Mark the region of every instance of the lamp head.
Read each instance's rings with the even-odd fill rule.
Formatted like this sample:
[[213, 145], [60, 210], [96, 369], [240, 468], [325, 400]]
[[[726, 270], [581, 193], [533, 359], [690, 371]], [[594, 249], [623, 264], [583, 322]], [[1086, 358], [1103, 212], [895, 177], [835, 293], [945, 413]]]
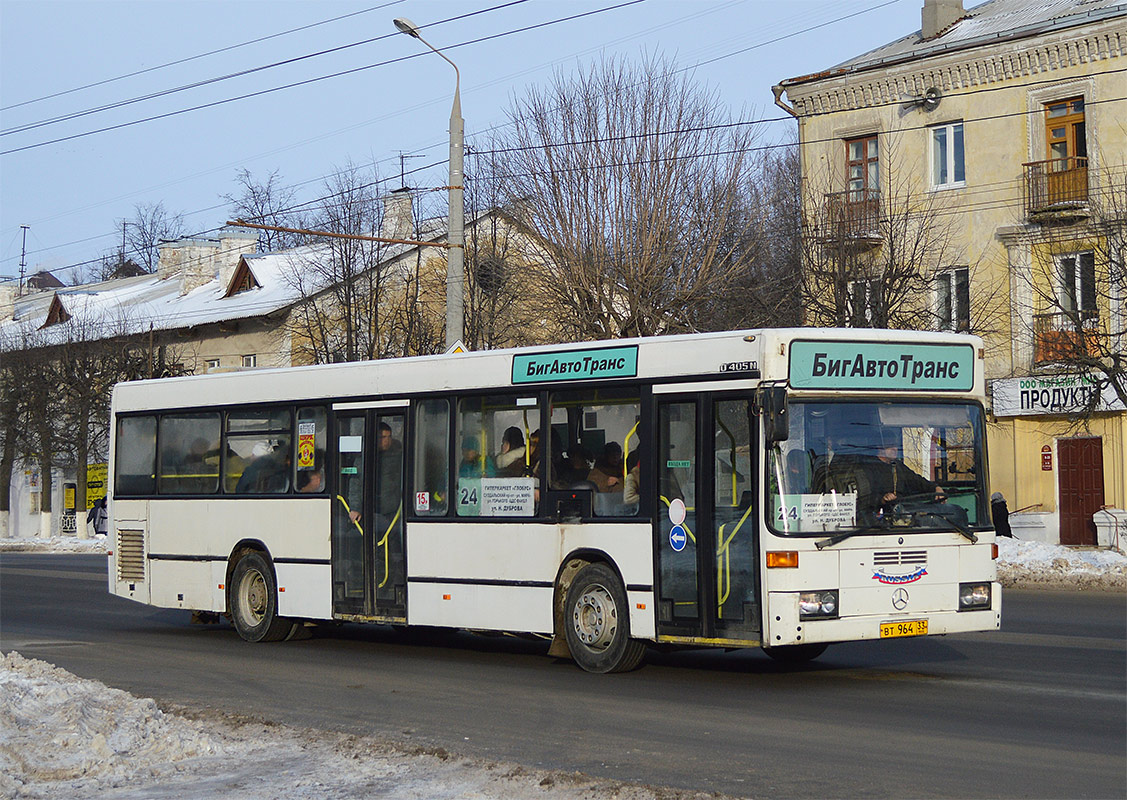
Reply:
[[399, 31], [415, 38], [420, 38], [419, 30], [417, 26], [407, 18], [396, 18], [392, 22]]

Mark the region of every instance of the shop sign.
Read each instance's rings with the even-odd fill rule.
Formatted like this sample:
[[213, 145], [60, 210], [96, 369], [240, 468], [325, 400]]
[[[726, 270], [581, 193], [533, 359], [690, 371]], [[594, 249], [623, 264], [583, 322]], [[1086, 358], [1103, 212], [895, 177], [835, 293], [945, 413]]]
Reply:
[[1044, 445], [1041, 450], [1041, 467], [1042, 471], [1052, 471], [1053, 467], [1052, 448], [1048, 445]]
[[[1094, 392], [1100, 391], [1100, 381], [1091, 376], [1074, 374], [1038, 377], [1000, 379], [992, 381], [993, 413], [998, 417], [1013, 416], [1063, 414], [1075, 414], [1087, 410]], [[1094, 411], [1123, 411], [1124, 407], [1109, 384], [1103, 387]]]

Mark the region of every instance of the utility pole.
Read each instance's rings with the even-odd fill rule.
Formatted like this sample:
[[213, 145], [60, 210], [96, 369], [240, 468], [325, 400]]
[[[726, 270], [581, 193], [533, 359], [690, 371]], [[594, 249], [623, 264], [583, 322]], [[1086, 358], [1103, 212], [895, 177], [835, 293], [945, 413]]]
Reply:
[[22, 241], [18, 293], [19, 297], [23, 295], [26, 267], [26, 235], [29, 225], [21, 225], [23, 243]]

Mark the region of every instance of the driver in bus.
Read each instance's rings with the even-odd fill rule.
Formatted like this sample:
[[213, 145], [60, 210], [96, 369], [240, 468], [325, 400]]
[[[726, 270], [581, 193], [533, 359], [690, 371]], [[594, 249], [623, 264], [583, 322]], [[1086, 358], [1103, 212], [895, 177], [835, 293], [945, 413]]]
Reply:
[[900, 457], [899, 447], [894, 444], [885, 443], [878, 448], [876, 458], [864, 465], [867, 492], [864, 499], [864, 506], [873, 511], [887, 512], [898, 502], [908, 497], [915, 496], [922, 500], [931, 495], [937, 503], [945, 497], [945, 492], [940, 485], [920, 475], [907, 466]]

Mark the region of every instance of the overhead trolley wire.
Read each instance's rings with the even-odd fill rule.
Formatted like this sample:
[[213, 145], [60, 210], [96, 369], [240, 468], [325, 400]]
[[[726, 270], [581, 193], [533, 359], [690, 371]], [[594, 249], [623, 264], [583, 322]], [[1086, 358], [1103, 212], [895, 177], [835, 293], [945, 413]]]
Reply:
[[[104, 111], [123, 107], [145, 101], [158, 98], [244, 76], [365, 45], [397, 36], [399, 32], [393, 32], [343, 45], [226, 74], [120, 101], [6, 129], [0, 130], [0, 137], [36, 129], [63, 121], [68, 121]], [[427, 27], [431, 27], [524, 3], [529, 0], [510, 0], [510, 2], [432, 23]], [[325, 77], [335, 77], [349, 72], [343, 72]], [[300, 82], [290, 86], [302, 85]]]
[[407, 0], [391, 0], [383, 4], [353, 12], [232, 45], [186, 57], [162, 64], [76, 87], [56, 92], [39, 97], [0, 107], [1, 112], [78, 92], [178, 65], [259, 43], [375, 11], [405, 2]]
[[[148, 117], [0, 151], [2, 156], [98, 134], [222, 105], [360, 72], [429, 55], [425, 51], [400, 57], [265, 89]], [[586, 17], [642, 3], [647, 0], [625, 0], [618, 4], [526, 26], [446, 46], [445, 50], [455, 49]], [[508, 6], [528, 0], [514, 0]], [[377, 38], [386, 38], [397, 34], [388, 34]]]

